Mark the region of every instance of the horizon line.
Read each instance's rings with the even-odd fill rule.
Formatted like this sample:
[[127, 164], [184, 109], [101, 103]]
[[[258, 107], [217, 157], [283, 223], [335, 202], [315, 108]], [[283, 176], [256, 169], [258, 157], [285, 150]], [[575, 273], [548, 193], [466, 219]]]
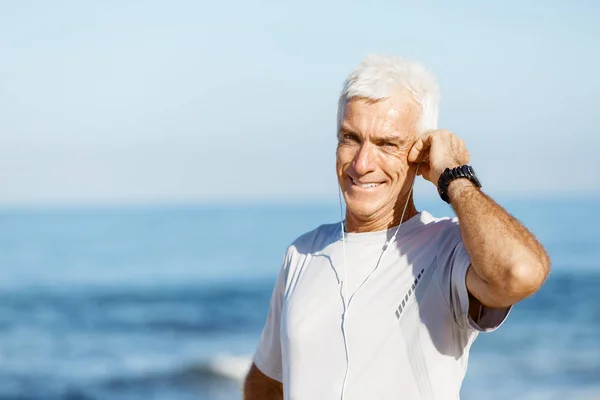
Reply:
[[[220, 207], [224, 206], [235, 208], [247, 206], [259, 207], [263, 206], [290, 207], [303, 206], [322, 207], [330, 204], [336, 207], [340, 206], [338, 197], [272, 197], [268, 198], [254, 197], [241, 198], [237, 197], [194, 199], [179, 200], [175, 199], [167, 200], [145, 200], [135, 199], [120, 201], [113, 200], [105, 201], [91, 201], [21, 202], [0, 202], [0, 211], [89, 210], [134, 209], [160, 209], [179, 208]], [[569, 201], [598, 201], [600, 206], [600, 193], [529, 193], [525, 195], [501, 194], [491, 197], [501, 205], [505, 202], [516, 202], [539, 201], [546, 202]], [[421, 202], [428, 204], [443, 200], [433, 194], [424, 196], [418, 196], [415, 203]]]

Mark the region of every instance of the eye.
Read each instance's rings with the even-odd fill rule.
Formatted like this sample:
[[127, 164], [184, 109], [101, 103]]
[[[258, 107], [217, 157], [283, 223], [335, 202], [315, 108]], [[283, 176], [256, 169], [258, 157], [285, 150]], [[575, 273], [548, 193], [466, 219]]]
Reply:
[[353, 133], [346, 132], [341, 134], [344, 141], [349, 141], [359, 143], [360, 141], [357, 135]]
[[391, 142], [384, 142], [383, 141], [382, 146], [387, 148], [390, 149], [396, 149], [397, 147], [397, 145], [395, 143]]

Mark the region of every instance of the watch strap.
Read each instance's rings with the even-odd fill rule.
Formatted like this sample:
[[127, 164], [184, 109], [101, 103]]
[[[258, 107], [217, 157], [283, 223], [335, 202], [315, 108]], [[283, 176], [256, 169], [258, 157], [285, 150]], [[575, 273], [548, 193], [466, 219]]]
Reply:
[[438, 183], [438, 192], [440, 196], [446, 203], [450, 203], [450, 200], [448, 196], [448, 190], [449, 184], [453, 181], [457, 179], [465, 178], [471, 181], [477, 188], [481, 188], [481, 184], [476, 175], [472, 167], [468, 165], [464, 165], [453, 168], [447, 168], [440, 176]]

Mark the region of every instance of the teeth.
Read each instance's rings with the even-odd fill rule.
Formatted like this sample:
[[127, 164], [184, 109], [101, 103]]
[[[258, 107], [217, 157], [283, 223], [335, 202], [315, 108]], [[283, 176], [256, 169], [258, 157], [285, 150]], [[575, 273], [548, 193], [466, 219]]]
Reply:
[[352, 180], [354, 184], [363, 188], [368, 188], [375, 187], [381, 185], [378, 183], [369, 183], [361, 184], [356, 181], [352, 178]]

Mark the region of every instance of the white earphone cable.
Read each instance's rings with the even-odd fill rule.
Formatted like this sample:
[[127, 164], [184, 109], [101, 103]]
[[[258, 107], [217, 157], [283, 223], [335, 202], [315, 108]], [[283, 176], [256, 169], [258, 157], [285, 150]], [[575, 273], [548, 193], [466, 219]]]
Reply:
[[344, 400], [345, 396], [346, 382], [349, 374], [350, 362], [348, 341], [346, 335], [346, 317], [349, 307], [351, 301], [361, 288], [368, 280], [378, 268], [381, 260], [385, 252], [389, 246], [395, 239], [404, 219], [405, 213], [413, 191], [414, 185], [420, 164], [418, 163], [402, 214], [400, 221], [391, 239], [385, 242], [375, 268], [371, 272], [359, 286], [349, 299], [347, 296], [347, 265], [345, 239], [345, 232], [344, 219], [341, 188], [339, 188], [339, 196], [341, 219], [341, 230], [344, 265], [344, 274], [342, 282], [341, 280], [343, 294], [342, 295], [343, 304], [344, 308], [342, 318], [342, 333], [344, 342], [346, 357], [346, 369], [343, 381], [341, 395], [341, 400]]

